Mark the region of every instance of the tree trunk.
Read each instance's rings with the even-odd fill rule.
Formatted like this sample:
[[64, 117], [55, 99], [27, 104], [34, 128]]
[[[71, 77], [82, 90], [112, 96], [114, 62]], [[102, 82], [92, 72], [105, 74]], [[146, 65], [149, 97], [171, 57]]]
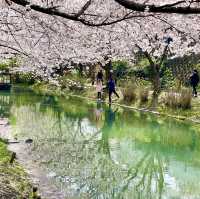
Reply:
[[89, 68], [89, 74], [88, 75], [91, 79], [92, 85], [96, 84], [95, 83], [96, 77], [96, 65], [90, 65]]
[[108, 81], [110, 77], [110, 72], [112, 69], [112, 63], [111, 59], [107, 65], [106, 63], [105, 69], [106, 81]]
[[83, 74], [83, 66], [80, 62], [80, 64], [78, 64], [78, 68], [79, 74], [82, 78]]
[[152, 102], [151, 104], [153, 108], [157, 107], [158, 102], [158, 98], [161, 91], [161, 86], [159, 70], [160, 67], [159, 66], [154, 64], [153, 66], [152, 64], [152, 81], [153, 89]]

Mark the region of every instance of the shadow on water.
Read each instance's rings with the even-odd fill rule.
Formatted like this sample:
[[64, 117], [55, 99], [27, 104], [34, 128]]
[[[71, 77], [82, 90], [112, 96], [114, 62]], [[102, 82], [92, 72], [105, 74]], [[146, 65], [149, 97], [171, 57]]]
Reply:
[[46, 169], [53, 183], [65, 192], [67, 196], [75, 198], [117, 198], [122, 199], [137, 198], [143, 199], [170, 198], [198, 198], [200, 191], [200, 186], [199, 182], [200, 174], [200, 163], [199, 159], [200, 151], [200, 140], [198, 126], [194, 126], [189, 123], [185, 123], [165, 118], [160, 118], [153, 115], [140, 112], [136, 112], [114, 106], [108, 106], [102, 103], [89, 102], [76, 98], [68, 97], [68, 99], [51, 96], [38, 96], [33, 93], [29, 93], [23, 92], [18, 94], [13, 92], [9, 112], [15, 119], [12, 125], [13, 131], [20, 139], [27, 138], [31, 138], [35, 141], [32, 146], [32, 157]]

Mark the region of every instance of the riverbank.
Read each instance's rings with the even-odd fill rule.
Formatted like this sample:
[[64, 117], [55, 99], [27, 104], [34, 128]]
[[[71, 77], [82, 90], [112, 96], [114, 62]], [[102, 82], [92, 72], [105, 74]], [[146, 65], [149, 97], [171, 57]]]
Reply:
[[[113, 104], [123, 107], [132, 109], [145, 112], [149, 112], [158, 115], [165, 117], [169, 117], [180, 120], [190, 121], [195, 123], [200, 124], [200, 96], [194, 98], [193, 97], [191, 102], [192, 106], [192, 107], [187, 109], [177, 108], [171, 108], [167, 107], [163, 104], [163, 100], [165, 93], [166, 92], [162, 92], [159, 98], [159, 102], [157, 107], [152, 108], [150, 104], [151, 99], [149, 98], [148, 102], [142, 104], [138, 101], [136, 99], [133, 103], [128, 103], [124, 102], [121, 88], [118, 88], [118, 93], [120, 94], [120, 98], [118, 99], [114, 97]], [[83, 98], [96, 101], [96, 90], [94, 86], [85, 86], [81, 89], [77, 89], [72, 90], [68, 89], [62, 89], [61, 87], [51, 84], [44, 84], [40, 83], [42, 84], [36, 84], [31, 87], [36, 93], [44, 95], [68, 96], [69, 95]], [[105, 92], [104, 101], [104, 102], [108, 102], [108, 97]]]
[[[42, 199], [64, 199], [63, 194], [59, 192], [57, 188], [51, 184], [44, 170], [40, 168], [40, 166], [35, 160], [33, 156], [32, 158], [31, 152], [33, 149], [31, 143], [26, 143], [21, 140], [15, 140], [11, 134], [8, 119], [4, 118], [0, 118], [0, 198], [3, 199], [38, 199], [40, 195]], [[16, 160], [12, 163], [10, 163], [11, 158], [12, 160], [13, 153], [16, 154]], [[36, 193], [32, 193], [33, 187], [36, 187], [38, 191]]]
[[0, 122], [0, 198], [5, 199], [10, 199], [8, 198], [17, 199], [28, 198], [32, 197], [30, 195], [32, 188], [29, 177], [28, 176], [22, 167], [18, 162], [14, 160], [12, 163], [12, 159], [13, 155], [8, 149], [8, 146], [6, 142], [7, 141], [2, 138], [5, 138], [9, 130], [8, 120], [6, 119], [2, 119], [1, 117]]

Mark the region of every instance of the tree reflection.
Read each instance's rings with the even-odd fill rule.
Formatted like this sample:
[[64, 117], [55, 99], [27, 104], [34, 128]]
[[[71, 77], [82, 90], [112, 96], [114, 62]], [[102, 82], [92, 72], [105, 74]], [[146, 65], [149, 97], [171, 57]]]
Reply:
[[10, 97], [10, 93], [9, 91], [5, 92], [7, 91], [1, 91], [0, 96], [0, 117], [4, 118], [2, 117], [8, 118], [10, 115], [10, 110], [12, 102], [11, 95]]
[[32, 155], [38, 161], [51, 172], [55, 172], [55, 182], [66, 191], [67, 195], [79, 198], [120, 198], [127, 199], [132, 198], [151, 199], [161, 198], [165, 193], [166, 182], [165, 181], [165, 171], [169, 169], [169, 160], [172, 154], [179, 154], [180, 161], [184, 161], [184, 156], [182, 150], [187, 147], [191, 147], [193, 151], [197, 151], [198, 142], [194, 132], [186, 125], [180, 125], [180, 123], [163, 121], [159, 118], [137, 112], [131, 112], [125, 109], [119, 110], [113, 107], [99, 104], [93, 106], [81, 103], [82, 108], [77, 102], [71, 100], [65, 102], [62, 107], [59, 102], [56, 106], [46, 106], [46, 110], [42, 112], [40, 108], [33, 109], [28, 105], [25, 110], [20, 107], [13, 108], [13, 114], [17, 116], [17, 122], [14, 130], [20, 131], [20, 136], [31, 137], [35, 142], [33, 147]]
[[113, 108], [112, 110], [111, 105], [108, 106], [110, 107], [106, 107], [105, 110], [105, 117], [104, 124], [101, 130], [102, 137], [101, 138], [99, 147], [99, 151], [103, 151], [103, 153], [107, 154], [110, 158], [110, 154], [109, 137], [109, 133], [111, 132], [113, 124], [114, 124], [115, 120], [115, 115], [117, 111], [117, 109], [113, 111]]

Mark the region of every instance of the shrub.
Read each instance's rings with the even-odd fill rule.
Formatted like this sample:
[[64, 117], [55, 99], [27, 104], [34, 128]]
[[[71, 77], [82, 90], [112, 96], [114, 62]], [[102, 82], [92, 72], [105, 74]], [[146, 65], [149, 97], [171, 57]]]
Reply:
[[76, 73], [70, 73], [68, 74], [67, 74], [59, 78], [59, 84], [61, 85], [61, 89], [69, 89], [71, 91], [83, 91], [85, 87], [86, 82], [87, 84], [87, 79], [85, 77], [81, 76], [80, 76]]
[[191, 108], [192, 96], [192, 94], [191, 89], [182, 89], [180, 94], [180, 98], [179, 103], [180, 103], [180, 107], [184, 109], [188, 109]]
[[119, 79], [126, 77], [129, 64], [126, 60], [117, 60], [119, 61], [115, 61], [112, 63], [114, 72], [114, 76], [118, 78]]
[[136, 91], [136, 86], [134, 85], [128, 85], [127, 87], [122, 90], [123, 98], [124, 102], [130, 103], [136, 100], [137, 96]]
[[9, 70], [15, 67], [18, 67], [19, 65], [19, 60], [16, 58], [10, 58], [12, 59], [8, 59], [2, 62], [0, 62], [0, 70], [5, 72], [9, 72]]
[[177, 92], [174, 90], [173, 89], [167, 92], [165, 96], [165, 102], [166, 106], [173, 108], [178, 108], [187, 109], [191, 108], [192, 94], [191, 89], [185, 88], [183, 89], [182, 89], [178, 92]]
[[143, 89], [141, 89], [139, 93], [140, 103], [142, 104], [148, 102], [149, 92], [149, 90], [145, 88]]
[[171, 90], [166, 92], [165, 94], [164, 101], [165, 105], [172, 108], [176, 108], [177, 104], [177, 94], [172, 88]]
[[31, 85], [35, 83], [35, 78], [33, 73], [29, 72], [27, 73], [16, 73], [13, 77], [13, 82], [16, 83], [23, 83]]

